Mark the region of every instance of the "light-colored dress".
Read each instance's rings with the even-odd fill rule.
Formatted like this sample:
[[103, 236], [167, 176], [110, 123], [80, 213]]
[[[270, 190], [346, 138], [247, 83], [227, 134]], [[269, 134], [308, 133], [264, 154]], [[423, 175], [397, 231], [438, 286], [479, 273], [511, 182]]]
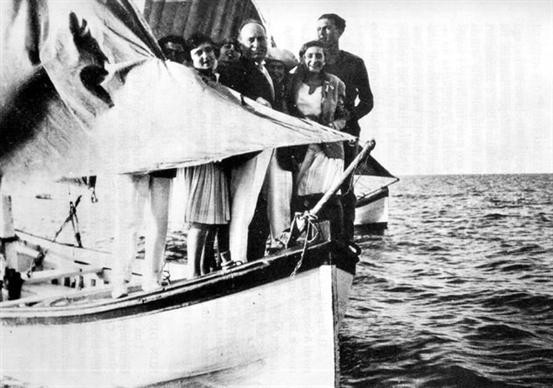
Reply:
[[221, 165], [214, 163], [210, 163], [184, 169], [184, 175], [186, 198], [184, 217], [186, 223], [217, 224], [227, 224], [230, 219], [230, 200], [228, 179]]
[[[324, 193], [330, 189], [334, 183], [338, 182], [344, 168], [343, 158], [329, 158], [322, 149], [326, 145], [310, 144], [296, 177], [297, 195], [301, 196]], [[321, 106], [322, 100], [322, 86], [317, 87], [312, 94], [309, 93], [309, 86], [303, 82], [298, 89], [296, 99], [296, 105], [298, 110], [305, 116], [319, 116], [322, 112]]]

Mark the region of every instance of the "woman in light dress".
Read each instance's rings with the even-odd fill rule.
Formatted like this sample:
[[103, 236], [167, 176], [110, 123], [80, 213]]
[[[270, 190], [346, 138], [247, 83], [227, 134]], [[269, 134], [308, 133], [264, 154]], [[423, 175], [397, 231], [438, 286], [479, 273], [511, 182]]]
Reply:
[[[228, 173], [222, 164], [214, 162], [197, 166], [186, 168], [184, 172], [185, 188], [187, 193], [185, 208], [185, 220], [189, 225], [187, 240], [187, 250], [190, 273], [192, 277], [204, 275], [221, 266], [224, 270], [236, 264], [230, 259], [229, 243], [230, 199], [229, 178]], [[216, 47], [210, 38], [201, 34], [193, 34], [187, 42], [192, 65], [197, 72], [207, 82], [217, 82], [218, 78], [214, 70], [217, 66]], [[214, 244], [216, 238], [219, 255], [219, 260], [215, 260], [215, 253]]]
[[[344, 129], [347, 117], [347, 113], [344, 107], [345, 91], [345, 85], [339, 78], [325, 71], [325, 44], [319, 41], [311, 41], [304, 44], [299, 53], [301, 61], [291, 78], [287, 94], [287, 101], [289, 112], [298, 117], [307, 118], [337, 130]], [[295, 191], [294, 210], [300, 212], [311, 209], [333, 185], [341, 176], [344, 169], [344, 154], [342, 142], [330, 143], [311, 144], [299, 152], [298, 159], [302, 160], [295, 178]], [[319, 214], [319, 219], [325, 219], [330, 221], [333, 238], [340, 240], [343, 232], [343, 214], [339, 194], [336, 194], [328, 201]]]

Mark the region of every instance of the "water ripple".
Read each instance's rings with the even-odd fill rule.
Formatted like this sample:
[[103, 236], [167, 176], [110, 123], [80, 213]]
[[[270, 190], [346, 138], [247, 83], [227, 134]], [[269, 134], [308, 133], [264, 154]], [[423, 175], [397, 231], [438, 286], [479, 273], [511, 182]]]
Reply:
[[342, 331], [341, 356], [342, 386], [352, 387], [553, 387], [553, 224], [553, 175], [499, 175], [495, 176], [443, 176], [405, 178], [391, 190], [389, 228], [383, 236], [358, 236], [364, 252], [355, 285], [349, 311], [355, 313], [346, 317]]

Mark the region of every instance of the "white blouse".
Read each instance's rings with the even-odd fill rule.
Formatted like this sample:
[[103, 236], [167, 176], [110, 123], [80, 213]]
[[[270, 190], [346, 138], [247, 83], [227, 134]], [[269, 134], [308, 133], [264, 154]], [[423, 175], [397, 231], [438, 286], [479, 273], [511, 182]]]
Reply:
[[322, 86], [318, 86], [312, 94], [309, 93], [310, 86], [302, 82], [299, 88], [297, 93], [296, 100], [296, 105], [299, 111], [305, 116], [320, 116], [321, 112], [322, 92]]

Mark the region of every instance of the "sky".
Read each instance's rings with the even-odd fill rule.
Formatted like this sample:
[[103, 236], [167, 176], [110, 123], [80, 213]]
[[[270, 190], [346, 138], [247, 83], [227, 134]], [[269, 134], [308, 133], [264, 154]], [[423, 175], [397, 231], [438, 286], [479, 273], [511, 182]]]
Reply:
[[323, 13], [335, 12], [346, 19], [347, 26], [340, 42], [341, 48], [364, 58], [375, 100], [375, 109], [360, 122], [362, 139], [374, 138], [378, 144], [372, 154], [395, 175], [515, 173], [553, 173], [553, 0], [334, 0], [256, 0], [278, 46], [297, 52], [301, 44], [316, 37], [316, 20]]

